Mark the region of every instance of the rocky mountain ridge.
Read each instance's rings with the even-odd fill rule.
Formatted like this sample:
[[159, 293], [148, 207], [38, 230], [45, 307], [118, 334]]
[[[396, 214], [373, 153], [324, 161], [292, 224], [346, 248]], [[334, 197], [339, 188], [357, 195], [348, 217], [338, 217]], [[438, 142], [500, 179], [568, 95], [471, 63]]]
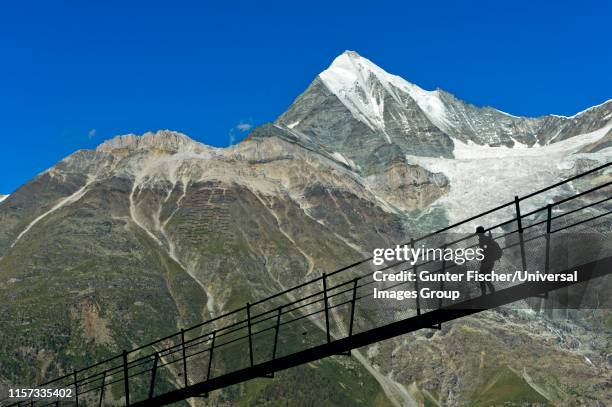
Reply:
[[[354, 53], [345, 53], [320, 75], [276, 122], [256, 128], [245, 142], [223, 149], [209, 147], [174, 131], [119, 136], [103, 143], [96, 149], [76, 152], [28, 182], [0, 204], [0, 314], [8, 317], [0, 319], [0, 383], [38, 382], [233, 309], [359, 259], [375, 247], [385, 247], [448, 224], [456, 219], [511, 199], [513, 195], [557, 180], [611, 159], [609, 102], [573, 117], [516, 118], [489, 108], [478, 109], [440, 91], [428, 92], [388, 74]], [[577, 402], [606, 399], [607, 345], [601, 341], [611, 332], [596, 319], [592, 322], [552, 321], [534, 313], [488, 313], [447, 325], [440, 333], [420, 332], [360, 350], [352, 360], [334, 358], [286, 372], [273, 381], [248, 383], [210, 395], [209, 405], [234, 405], [244, 399], [262, 406], [302, 401], [308, 406], [308, 389], [316, 388], [333, 395], [333, 405], [475, 405], [496, 388], [512, 389], [513, 398], [495, 401], [562, 404], [565, 399]], [[167, 379], [168, 386], [178, 379], [178, 373]], [[106, 403], [120, 403], [108, 393]]]
[[256, 129], [253, 133], [254, 137], [272, 134], [289, 135], [305, 145], [321, 144], [358, 165], [365, 175], [382, 171], [390, 162], [401, 161], [406, 154], [419, 156], [452, 158], [456, 141], [481, 145], [514, 147], [546, 145], [602, 128], [612, 120], [612, 99], [570, 117], [550, 115], [537, 118], [517, 117], [489, 107], [480, 108], [462, 101], [442, 90], [427, 91], [397, 76], [388, 73], [354, 51], [347, 51], [335, 59], [330, 67], [317, 76], [311, 84], [275, 122], [276, 129]]

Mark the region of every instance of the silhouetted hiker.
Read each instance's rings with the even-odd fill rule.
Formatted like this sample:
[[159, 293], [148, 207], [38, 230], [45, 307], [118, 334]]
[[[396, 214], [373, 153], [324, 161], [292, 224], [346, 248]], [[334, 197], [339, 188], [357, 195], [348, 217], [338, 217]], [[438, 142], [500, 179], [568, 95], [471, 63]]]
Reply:
[[[483, 249], [484, 258], [480, 264], [480, 268], [479, 272], [482, 274], [491, 274], [495, 262], [502, 257], [502, 251], [500, 247], [491, 236], [487, 236], [483, 226], [479, 226], [475, 229], [478, 236], [478, 246]], [[481, 290], [483, 296], [486, 292], [487, 286], [491, 292], [496, 291], [492, 283], [488, 281], [481, 281], [479, 282]]]

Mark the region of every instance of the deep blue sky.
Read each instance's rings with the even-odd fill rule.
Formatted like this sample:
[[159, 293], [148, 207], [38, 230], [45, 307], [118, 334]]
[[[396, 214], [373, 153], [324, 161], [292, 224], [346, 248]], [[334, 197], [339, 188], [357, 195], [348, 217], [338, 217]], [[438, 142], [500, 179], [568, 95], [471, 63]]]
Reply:
[[346, 49], [356, 50], [385, 69], [427, 89], [440, 87], [476, 105], [490, 105], [516, 115], [539, 115], [549, 113], [569, 115], [612, 97], [611, 7], [610, 1], [512, 1], [384, 2], [286, 1], [274, 3], [219, 1], [63, 1], [3, 1], [0, 6], [0, 175], [0, 192], [8, 193], [76, 149], [90, 148], [117, 134], [167, 128], [181, 131], [209, 145], [224, 146], [230, 142], [231, 129], [240, 123], [256, 125], [275, 119], [332, 59]]

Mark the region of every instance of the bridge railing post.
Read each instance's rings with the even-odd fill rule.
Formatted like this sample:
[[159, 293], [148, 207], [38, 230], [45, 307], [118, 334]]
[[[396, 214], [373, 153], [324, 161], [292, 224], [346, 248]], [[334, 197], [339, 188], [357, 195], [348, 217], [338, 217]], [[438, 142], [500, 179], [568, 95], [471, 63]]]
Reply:
[[279, 306], [277, 312], [276, 324], [275, 329], [274, 341], [272, 355], [272, 359], [273, 361], [276, 357], [277, 348], [279, 333], [280, 327], [280, 323], [282, 311], [282, 306]]
[[207, 370], [207, 376], [206, 381], [210, 380], [211, 376], [211, 371], [213, 359], [214, 346], [215, 346], [216, 331], [213, 331], [212, 334], [210, 352]]
[[548, 203], [547, 208], [547, 223], [546, 246], [546, 250], [545, 269], [545, 273], [548, 274], [550, 265], [550, 236], [551, 232], [552, 214], [552, 205]]
[[351, 337], [353, 332], [354, 320], [355, 310], [357, 291], [357, 289], [359, 278], [355, 278], [353, 281], [353, 287], [351, 303], [351, 310], [349, 326], [349, 332], [348, 336]]
[[124, 382], [125, 402], [125, 406], [128, 407], [130, 406], [130, 391], [129, 386], [128, 365], [128, 352], [124, 349], [122, 354], [123, 360], [123, 370]]
[[[547, 208], [547, 218], [546, 227], [547, 231], [546, 236], [546, 244], [545, 265], [545, 274], [549, 274], [550, 262], [550, 246], [552, 215], [552, 205], [548, 203]], [[543, 294], [543, 298], [548, 298], [548, 292]]]
[[549, 204], [547, 206], [547, 234], [550, 234], [551, 232], [552, 210], [552, 206], [553, 205]]
[[325, 313], [326, 331], [326, 335], [327, 343], [331, 342], [330, 328], [329, 311], [329, 305], [327, 289], [327, 274], [323, 272], [322, 278], [323, 284], [324, 306]]
[[252, 368], [254, 364], [253, 345], [252, 336], [251, 315], [250, 309], [251, 307], [250, 303], [246, 304], [247, 317], [248, 339], [249, 349], [249, 353], [250, 365]]
[[188, 379], [187, 360], [186, 355], [185, 334], [185, 329], [181, 328], [181, 339], [182, 359], [183, 367], [184, 383], [184, 387], [188, 387]]
[[[446, 262], [443, 256], [442, 260], [441, 273], [445, 275], [446, 267]], [[444, 292], [444, 278], [441, 278], [440, 285], [440, 292]], [[443, 305], [443, 300], [441, 296], [439, 300], [438, 306], [439, 310]], [[445, 246], [443, 246], [442, 250], [443, 254], [445, 250]]]
[[159, 359], [159, 353], [155, 352], [153, 364], [149, 389], [148, 398], [151, 399], [154, 395], [155, 391], [155, 387], [157, 370]]
[[523, 229], [522, 218], [520, 208], [520, 198], [517, 196], [515, 196], [515, 207], [517, 223], [517, 227], [519, 236], [519, 241], [521, 253], [522, 270], [524, 271], [527, 267], [526, 262], [525, 249], [523, 235]]
[[519, 233], [523, 233], [522, 220], [520, 208], [520, 199], [517, 195], [514, 198], [516, 217], [518, 227], [518, 231]]
[[98, 407], [101, 407], [103, 402], [105, 389], [105, 384], [107, 372], [106, 369], [103, 373], [101, 390], [100, 391], [100, 395], [99, 400]]
[[[419, 287], [418, 278], [415, 278], [414, 283], [416, 294], [415, 300], [416, 306], [417, 315], [421, 315], [420, 303], [419, 292], [420, 292]], [[414, 242], [415, 244], [414, 238], [410, 238], [410, 245], [413, 250], [414, 248]], [[417, 273], [417, 264], [413, 265], [413, 270], [416, 275]]]
[[76, 369], [73, 373], [74, 384], [75, 398], [75, 406], [78, 407], [79, 405], [79, 399], [78, 386], [77, 373]]
[[414, 284], [416, 295], [415, 299], [416, 305], [416, 309], [417, 315], [421, 315], [420, 298], [420, 291], [418, 275], [418, 266], [414, 264], [413, 269], [413, 270], [416, 276], [417, 276], [414, 280]]

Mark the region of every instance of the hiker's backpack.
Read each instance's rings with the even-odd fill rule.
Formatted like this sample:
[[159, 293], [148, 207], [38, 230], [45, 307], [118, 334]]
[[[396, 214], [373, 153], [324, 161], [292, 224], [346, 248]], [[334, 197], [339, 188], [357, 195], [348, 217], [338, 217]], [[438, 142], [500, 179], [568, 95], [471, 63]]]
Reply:
[[489, 238], [487, 244], [487, 249], [488, 253], [487, 253], [491, 258], [493, 260], [499, 260], [502, 256], [502, 251], [499, 245], [496, 241], [491, 238]]

